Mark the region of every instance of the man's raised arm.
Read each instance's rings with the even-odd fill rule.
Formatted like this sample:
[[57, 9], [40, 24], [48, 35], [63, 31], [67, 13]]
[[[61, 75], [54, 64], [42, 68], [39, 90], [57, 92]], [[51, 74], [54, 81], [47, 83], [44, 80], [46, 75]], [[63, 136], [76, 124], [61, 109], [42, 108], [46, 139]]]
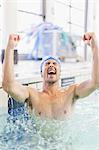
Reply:
[[2, 85], [4, 90], [14, 98], [20, 102], [24, 102], [29, 96], [29, 91], [28, 87], [22, 85], [16, 81], [15, 82], [14, 75], [14, 49], [19, 41], [20, 39], [19, 35], [13, 34], [12, 33], [9, 37], [8, 43], [5, 53], [3, 68], [3, 78]]
[[83, 36], [83, 41], [88, 45], [91, 47], [93, 55], [93, 61], [92, 74], [91, 79], [88, 80], [81, 83], [82, 84], [76, 85], [75, 86], [75, 92], [74, 96], [75, 94], [75, 99], [78, 98], [82, 98], [89, 95], [90, 94], [99, 87], [99, 47], [97, 41], [95, 34], [96, 33], [85, 33], [84, 38]]

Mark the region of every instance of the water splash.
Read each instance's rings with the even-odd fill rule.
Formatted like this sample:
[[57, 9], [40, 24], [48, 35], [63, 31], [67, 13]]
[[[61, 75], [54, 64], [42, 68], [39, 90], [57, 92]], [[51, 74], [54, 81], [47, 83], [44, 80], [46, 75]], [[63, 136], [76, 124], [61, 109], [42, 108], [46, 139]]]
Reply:
[[5, 117], [6, 119], [7, 117], [6, 122], [2, 122], [3, 124], [2, 130], [0, 130], [0, 150], [9, 150], [7, 149], [14, 150], [65, 150], [87, 150], [91, 149], [98, 150], [99, 146], [98, 144], [99, 142], [99, 102], [96, 93], [96, 95], [89, 97], [89, 99], [86, 99], [82, 101], [78, 101], [76, 105], [75, 106], [75, 110], [73, 116], [64, 121], [46, 119], [42, 119], [39, 117], [37, 117], [33, 112], [33, 116], [29, 115], [26, 108], [21, 108], [25, 111], [21, 110], [25, 113], [18, 113], [18, 109], [15, 110], [15, 114], [19, 114], [17, 115], [11, 115], [5, 114], [0, 116], [0, 120], [4, 118]]

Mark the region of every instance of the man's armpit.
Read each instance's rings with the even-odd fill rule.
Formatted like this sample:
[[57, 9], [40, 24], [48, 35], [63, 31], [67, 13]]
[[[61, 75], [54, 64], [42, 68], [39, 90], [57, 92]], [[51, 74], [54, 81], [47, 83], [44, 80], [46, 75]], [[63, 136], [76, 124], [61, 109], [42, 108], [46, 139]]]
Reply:
[[28, 97], [25, 101], [25, 103], [26, 103], [28, 108], [32, 110], [33, 108], [32, 103], [29, 99]]
[[74, 90], [73, 102], [75, 102], [75, 100], [77, 100], [81, 97], [77, 94], [76, 93], [76, 87], [79, 85], [75, 85]]

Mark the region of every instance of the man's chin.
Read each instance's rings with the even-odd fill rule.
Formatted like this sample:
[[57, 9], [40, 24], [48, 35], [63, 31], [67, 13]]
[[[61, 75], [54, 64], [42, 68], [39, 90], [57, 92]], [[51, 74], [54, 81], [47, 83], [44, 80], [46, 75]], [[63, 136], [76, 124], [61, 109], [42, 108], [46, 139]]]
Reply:
[[53, 84], [57, 82], [57, 80], [48, 80], [49, 85], [50, 84]]

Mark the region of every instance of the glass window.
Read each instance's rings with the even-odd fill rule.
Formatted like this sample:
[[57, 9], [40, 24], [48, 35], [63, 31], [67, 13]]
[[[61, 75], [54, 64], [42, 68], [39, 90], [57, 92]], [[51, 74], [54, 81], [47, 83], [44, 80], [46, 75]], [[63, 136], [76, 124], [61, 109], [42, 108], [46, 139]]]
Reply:
[[70, 28], [72, 34], [81, 36], [81, 34], [82, 36], [84, 32], [84, 28], [82, 28], [79, 26], [73, 24], [69, 25], [71, 26], [71, 30]]
[[[91, 0], [88, 5], [88, 15], [87, 13], [88, 17], [87, 22], [88, 29], [89, 31], [93, 30], [94, 26], [95, 12], [96, 11], [95, 6], [97, 4], [99, 3], [94, 4], [96, 3], [95, 2], [94, 0]], [[98, 12], [97, 15], [95, 16], [98, 16]], [[98, 9], [99, 9], [99, 8], [98, 7]]]
[[55, 4], [55, 10], [54, 23], [57, 24], [62, 27], [65, 28], [66, 26], [67, 21], [66, 21], [68, 17], [68, 6], [67, 8], [66, 4], [60, 3], [56, 1]]
[[85, 0], [78, 0], [74, 1], [76, 0], [71, 0], [70, 2], [72, 7], [76, 8], [83, 11], [85, 10]]
[[[73, 0], [55, 0], [55, 3], [54, 22], [55, 23], [60, 26], [64, 28], [65, 31], [70, 33], [71, 34], [75, 35], [75, 37], [77, 36], [78, 38], [82, 36], [84, 32], [85, 24], [85, 0], [80, 0], [82, 1], [76, 0], [77, 1]], [[81, 56], [84, 57], [84, 53], [83, 46], [79, 45], [79, 46], [82, 51], [79, 51]]]
[[[85, 13], [84, 12], [74, 8], [71, 8], [71, 22], [78, 25], [83, 27], [84, 29], [84, 17]], [[75, 16], [75, 17], [74, 18], [74, 16]]]
[[40, 14], [42, 14], [42, 0], [17, 0], [17, 4], [18, 10], [23, 10], [29, 12], [35, 13], [39, 15]]
[[25, 12], [18, 11], [17, 14], [17, 19], [18, 23], [17, 28], [18, 32], [24, 32], [24, 30], [26, 30], [29, 26], [33, 24], [37, 24], [41, 23], [43, 19], [41, 19], [43, 18], [37, 15], [31, 14], [29, 14]]
[[[17, 20], [18, 24], [17, 26], [17, 30], [23, 37], [25, 34], [25, 33], [29, 32], [30, 29], [32, 29], [32, 26], [37, 25], [43, 22], [42, 11], [43, 13], [42, 8], [43, 0], [18, 0], [17, 3], [18, 1], [17, 6]], [[21, 41], [18, 47], [19, 51], [20, 54], [27, 53], [31, 53], [31, 52], [33, 45], [34, 42], [32, 38], [32, 41], [28, 43], [26, 43], [23, 39], [22, 43]]]
[[55, 3], [55, 12], [54, 23], [59, 25], [59, 26], [63, 27], [65, 31], [70, 32], [72, 32], [76, 34], [80, 34], [80, 33], [84, 32], [84, 24], [85, 10], [84, 12], [85, 8], [85, 0], [81, 0], [81, 2], [78, 1], [80, 0], [74, 1], [76, 0], [69, 0], [71, 1], [65, 0], [56, 0]]

